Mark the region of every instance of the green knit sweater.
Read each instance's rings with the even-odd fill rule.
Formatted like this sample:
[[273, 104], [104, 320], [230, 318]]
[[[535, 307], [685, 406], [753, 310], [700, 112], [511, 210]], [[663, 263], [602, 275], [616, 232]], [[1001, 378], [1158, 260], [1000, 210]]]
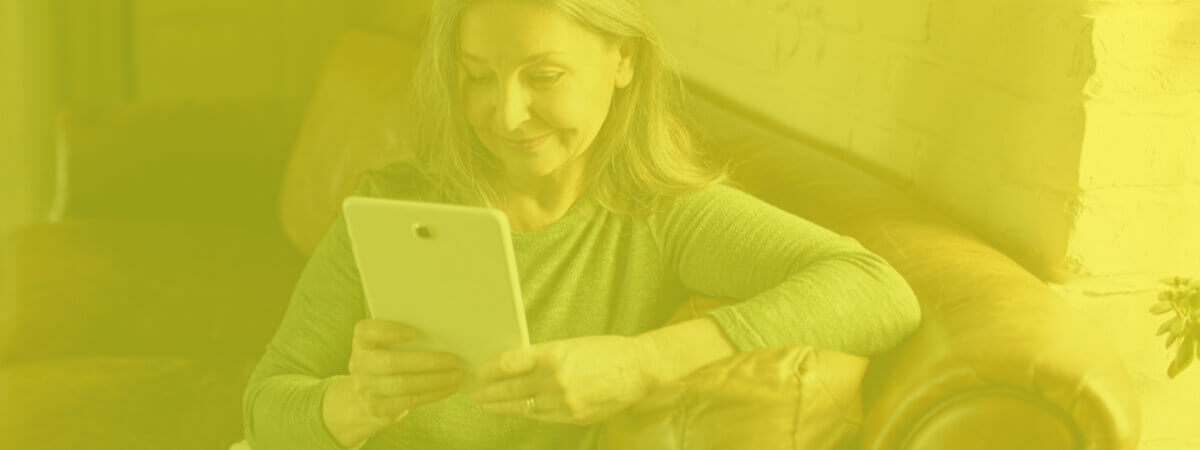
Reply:
[[[864, 249], [856, 240], [836, 234], [728, 186], [718, 185], [682, 196], [668, 208], [642, 219], [614, 214], [589, 201], [577, 201], [560, 221], [534, 231], [512, 233], [531, 343], [598, 334], [634, 335], [662, 326], [674, 310], [694, 294], [740, 301], [709, 312], [740, 352], [775, 346], [804, 345], [872, 356], [897, 344], [917, 326], [921, 315], [914, 295], [902, 277], [882, 259]], [[340, 449], [322, 423], [322, 394], [334, 376], [346, 374], [354, 323], [365, 317], [364, 297], [344, 222], [340, 216], [316, 249], [300, 277], [287, 312], [249, 382], [243, 403], [246, 436], [253, 449]], [[401, 422], [367, 440], [362, 449], [594, 449], [599, 427], [545, 423], [519, 417], [488, 414], [461, 392], [438, 402], [413, 409]], [[380, 197], [420, 199], [421, 174], [410, 165], [398, 163], [366, 175], [356, 194]]]

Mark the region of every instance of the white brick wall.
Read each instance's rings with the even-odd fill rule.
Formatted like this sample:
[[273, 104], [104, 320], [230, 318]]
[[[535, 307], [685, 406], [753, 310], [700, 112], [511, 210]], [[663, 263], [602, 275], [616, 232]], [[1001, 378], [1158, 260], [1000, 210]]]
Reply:
[[[895, 181], [925, 195], [973, 225], [986, 237], [1048, 279], [1140, 273], [1150, 270], [1145, 261], [1184, 261], [1178, 249], [1150, 255], [1131, 230], [1150, 230], [1154, 224], [1130, 225], [1121, 237], [1129, 242], [1101, 246], [1089, 240], [1112, 232], [1080, 228], [1100, 226], [1103, 208], [1137, 206], [1087, 195], [1095, 188], [1195, 185], [1200, 172], [1200, 15], [1197, 1], [1142, 3], [915, 0], [894, 1], [862, 0], [646, 0], [646, 6], [687, 76], [799, 132], [842, 149], [848, 158], [891, 173]], [[1200, 260], [1191, 265], [1154, 264], [1154, 270], [1200, 270]], [[1135, 204], [1157, 209], [1164, 203], [1145, 200]], [[1157, 191], [1129, 191], [1130, 195], [1157, 195]], [[1167, 211], [1144, 215], [1167, 218]]]
[[1184, 0], [1169, 2], [1098, 4], [1088, 14], [1095, 19], [1094, 38], [1097, 66], [1084, 89], [1084, 106], [1087, 117], [1079, 165], [1079, 181], [1081, 210], [1069, 242], [1068, 258], [1080, 261], [1085, 275], [1104, 276], [1163, 274], [1200, 276], [1200, 1]]

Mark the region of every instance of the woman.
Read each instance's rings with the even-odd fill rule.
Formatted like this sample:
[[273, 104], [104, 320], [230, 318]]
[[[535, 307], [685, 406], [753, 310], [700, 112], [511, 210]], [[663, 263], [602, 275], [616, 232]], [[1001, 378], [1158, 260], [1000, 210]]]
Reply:
[[[593, 449], [599, 423], [633, 404], [657, 386], [736, 353], [770, 346], [807, 345], [871, 356], [896, 344], [917, 326], [920, 314], [913, 294], [896, 271], [850, 238], [839, 236], [724, 185], [722, 172], [705, 168], [677, 113], [680, 85], [665, 67], [658, 42], [633, 0], [447, 0], [435, 2], [424, 56], [415, 74], [414, 103], [421, 118], [413, 136], [418, 158], [367, 174], [358, 194], [487, 206], [504, 210], [511, 221], [532, 347], [509, 352], [474, 370], [453, 354], [399, 351], [393, 346], [418, 334], [397, 322], [365, 319], [361, 288], [342, 220], [338, 218], [304, 270], [285, 318], [249, 383], [244, 402], [247, 438], [254, 448], [426, 448]], [[661, 328], [671, 312], [694, 293], [741, 300], [692, 320]]]

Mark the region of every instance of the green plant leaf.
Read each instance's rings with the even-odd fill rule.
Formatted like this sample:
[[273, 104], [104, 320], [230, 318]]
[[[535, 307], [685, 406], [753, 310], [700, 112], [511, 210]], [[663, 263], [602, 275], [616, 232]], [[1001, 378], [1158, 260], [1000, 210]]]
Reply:
[[1172, 334], [1168, 334], [1166, 339], [1165, 342], [1165, 348], [1169, 349], [1171, 346], [1173, 344], [1181, 338], [1181, 336], [1179, 335]]
[[1172, 379], [1189, 366], [1195, 357], [1196, 349], [1196, 338], [1188, 336], [1180, 347], [1175, 359], [1168, 368], [1168, 377]]
[[1172, 303], [1168, 301], [1161, 301], [1153, 305], [1148, 311], [1153, 314], [1158, 315], [1168, 312], [1173, 311], [1174, 307]]
[[1162, 335], [1168, 333], [1174, 320], [1169, 320], [1163, 323], [1156, 332], [1156, 336]]
[[1175, 292], [1171, 290], [1167, 290], [1159, 293], [1158, 298], [1161, 301], [1170, 301], [1174, 300], [1175, 296]]
[[1185, 331], [1186, 323], [1185, 317], [1181, 316], [1177, 316], [1169, 322], [1170, 332], [1173, 334], [1181, 334]]

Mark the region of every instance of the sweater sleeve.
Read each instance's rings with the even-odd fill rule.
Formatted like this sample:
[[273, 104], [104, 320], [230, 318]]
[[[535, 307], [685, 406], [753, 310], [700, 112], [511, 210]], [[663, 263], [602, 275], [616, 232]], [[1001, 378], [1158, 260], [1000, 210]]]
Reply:
[[740, 352], [772, 346], [804, 345], [869, 356], [898, 345], [920, 322], [920, 308], [910, 286], [886, 261], [862, 247], [855, 239], [832, 232], [731, 187], [720, 185], [682, 196], [671, 208], [652, 217], [664, 257], [677, 272], [683, 287], [696, 294], [739, 301], [707, 312], [718, 324]]
[[[358, 269], [354, 259], [344, 218], [339, 212], [328, 232], [318, 244], [301, 274], [281, 323], [251, 376], [243, 396], [244, 431], [248, 442], [254, 450], [288, 449], [342, 449], [324, 425], [322, 414], [324, 391], [335, 378], [347, 374], [354, 327], [358, 321], [367, 317], [364, 294]], [[404, 161], [363, 173], [352, 195], [392, 198], [421, 199], [429, 182], [423, 173]]]
[[[247, 441], [256, 450], [287, 449], [342, 449], [323, 424], [322, 405], [325, 390], [336, 376], [347, 374], [354, 324], [366, 316], [363, 293], [343, 217], [339, 214], [327, 234], [317, 246], [300, 276], [282, 321], [250, 378], [243, 399], [244, 424]], [[357, 195], [369, 195], [372, 190], [369, 183], [362, 183], [356, 191]]]

